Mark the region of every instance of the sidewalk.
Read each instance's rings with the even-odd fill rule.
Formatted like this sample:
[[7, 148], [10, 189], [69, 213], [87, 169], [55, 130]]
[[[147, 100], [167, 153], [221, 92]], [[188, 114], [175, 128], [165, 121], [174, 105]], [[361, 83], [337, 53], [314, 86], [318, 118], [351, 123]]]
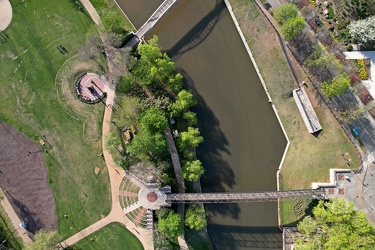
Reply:
[[[20, 237], [21, 237], [24, 243], [27, 244], [32, 242], [32, 240], [29, 236], [27, 230], [24, 229], [20, 227], [21, 221], [14, 210], [5, 194], [4, 193], [3, 200], [1, 200], [1, 207], [2, 205], [4, 209], [11, 221], [13, 225], [19, 236]], [[3, 189], [2, 191], [0, 187], [0, 192], [3, 192]]]

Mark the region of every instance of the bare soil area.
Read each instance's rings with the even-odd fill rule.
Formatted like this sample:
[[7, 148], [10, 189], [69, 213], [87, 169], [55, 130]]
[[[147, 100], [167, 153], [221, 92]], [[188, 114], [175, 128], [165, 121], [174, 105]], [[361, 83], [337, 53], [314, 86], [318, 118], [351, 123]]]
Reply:
[[33, 234], [43, 228], [48, 231], [56, 229], [56, 219], [55, 202], [53, 194], [48, 184], [48, 178], [46, 168], [43, 160], [43, 156], [41, 151], [37, 144], [11, 126], [0, 122], [0, 136], [1, 140], [0, 147], [0, 186], [11, 203], [14, 209], [21, 220], [27, 222], [29, 232]]

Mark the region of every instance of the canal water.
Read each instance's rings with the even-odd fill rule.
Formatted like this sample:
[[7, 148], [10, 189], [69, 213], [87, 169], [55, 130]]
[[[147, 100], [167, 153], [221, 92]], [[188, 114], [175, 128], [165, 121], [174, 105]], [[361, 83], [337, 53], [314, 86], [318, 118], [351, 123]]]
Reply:
[[[206, 141], [197, 149], [198, 158], [202, 161], [206, 171], [201, 181], [203, 192], [239, 192], [276, 190], [276, 173], [286, 145], [286, 140], [252, 63], [223, 1], [217, 0], [179, 0], [157, 24], [150, 32], [149, 36], [156, 34], [162, 48], [176, 64], [178, 71], [183, 74], [187, 85], [194, 93], [199, 102], [194, 111], [197, 112], [200, 131]], [[282, 241], [280, 232], [277, 226], [277, 202], [214, 205], [206, 205], [209, 214], [209, 223], [208, 230], [215, 249], [280, 249]], [[162, 0], [118, 0], [119, 5], [138, 29], [162, 2]]]

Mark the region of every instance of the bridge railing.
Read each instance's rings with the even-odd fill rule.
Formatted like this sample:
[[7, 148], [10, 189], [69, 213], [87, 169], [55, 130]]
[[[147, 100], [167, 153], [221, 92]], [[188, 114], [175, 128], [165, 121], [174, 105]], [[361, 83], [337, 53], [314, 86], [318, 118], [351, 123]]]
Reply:
[[326, 191], [323, 189], [312, 189], [310, 190], [295, 190], [285, 191], [263, 192], [222, 193], [193, 193], [177, 194], [167, 194], [166, 202], [171, 203], [195, 203], [199, 202], [206, 203], [231, 203], [250, 202], [254, 202], [275, 201], [279, 199], [285, 199], [299, 197], [311, 197], [317, 199], [327, 199]]

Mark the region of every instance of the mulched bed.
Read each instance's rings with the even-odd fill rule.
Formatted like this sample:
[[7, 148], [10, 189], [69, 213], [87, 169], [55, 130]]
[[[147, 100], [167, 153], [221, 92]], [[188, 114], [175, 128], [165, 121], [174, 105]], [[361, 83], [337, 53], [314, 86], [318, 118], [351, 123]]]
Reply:
[[0, 186], [11, 203], [14, 209], [21, 220], [27, 222], [29, 233], [34, 234], [42, 228], [48, 231], [52, 230], [56, 230], [56, 219], [55, 202], [53, 194], [48, 184], [48, 180], [46, 168], [43, 160], [43, 156], [41, 151], [37, 144], [11, 126], [0, 122], [0, 136], [1, 140], [0, 147]]
[[364, 105], [367, 105], [370, 101], [374, 100], [374, 99], [366, 88], [360, 88], [362, 89], [358, 90], [357, 94], [360, 99]]

